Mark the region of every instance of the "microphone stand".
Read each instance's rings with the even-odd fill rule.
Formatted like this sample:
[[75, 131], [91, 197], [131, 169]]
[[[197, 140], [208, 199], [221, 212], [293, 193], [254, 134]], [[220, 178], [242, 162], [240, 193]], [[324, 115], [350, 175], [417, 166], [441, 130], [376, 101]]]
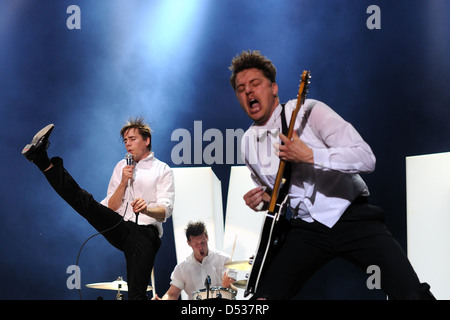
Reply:
[[206, 285], [207, 294], [206, 299], [209, 299], [210, 289], [211, 279], [209, 275], [208, 275], [205, 280], [205, 287]]
[[[128, 194], [129, 201], [133, 201], [131, 191], [131, 184], [130, 180], [132, 179], [129, 179], [128, 182], [128, 187], [129, 191]], [[136, 225], [138, 225], [138, 222], [139, 212], [135, 212], [136, 218]]]

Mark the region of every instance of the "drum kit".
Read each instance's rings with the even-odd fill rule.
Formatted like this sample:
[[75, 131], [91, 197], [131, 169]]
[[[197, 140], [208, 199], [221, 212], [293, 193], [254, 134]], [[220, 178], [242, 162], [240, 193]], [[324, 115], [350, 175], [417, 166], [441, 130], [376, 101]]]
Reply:
[[[210, 282], [209, 275], [204, 283], [206, 288], [194, 292], [192, 299], [195, 300], [221, 299], [230, 300], [236, 300], [236, 291], [232, 289], [218, 286], [210, 286]], [[127, 283], [122, 277], [118, 277], [115, 281], [111, 282], [92, 283], [85, 286], [94, 289], [112, 290], [117, 291], [116, 300], [124, 300], [121, 291], [128, 291]], [[243, 271], [248, 272], [252, 269], [253, 256], [249, 260], [233, 261], [225, 264], [225, 267], [237, 274], [237, 271]], [[247, 280], [240, 280], [233, 282], [233, 287], [240, 289], [246, 289], [247, 284]], [[147, 286], [147, 291], [153, 291], [153, 295], [155, 295], [154, 284], [154, 270], [152, 270], [151, 280], [153, 286]], [[236, 243], [236, 238], [231, 255], [232, 258], [234, 251], [234, 247]]]
[[195, 292], [194, 293], [192, 299], [195, 300], [221, 299], [230, 300], [235, 300], [236, 293], [237, 292], [229, 288], [217, 287], [212, 287], [208, 289], [202, 289]]
[[[127, 281], [124, 281], [122, 277], [118, 277], [115, 281], [111, 282], [106, 282], [87, 284], [86, 287], [97, 289], [110, 290], [117, 291], [116, 298], [116, 300], [123, 300], [123, 296], [122, 291], [128, 291]], [[145, 291], [150, 291], [154, 289], [150, 286], [147, 286], [147, 290]]]
[[[214, 286], [212, 287], [208, 287], [194, 292], [192, 299], [195, 300], [222, 299], [231, 300], [235, 300], [236, 296], [236, 291], [229, 288], [219, 287]], [[87, 284], [86, 287], [97, 289], [117, 291], [116, 296], [116, 300], [123, 300], [123, 296], [122, 292], [128, 292], [128, 286], [126, 281], [124, 281], [122, 277], [118, 277], [115, 281], [109, 282], [103, 282]], [[225, 264], [226, 267], [232, 270], [241, 271], [251, 271], [252, 261], [251, 259], [249, 260], [236, 261]], [[247, 280], [238, 280], [233, 283], [233, 286], [239, 289], [246, 289]], [[154, 287], [150, 286], [147, 286], [147, 291], [152, 291]]]
[[[232, 289], [218, 286], [210, 287], [205, 282], [206, 288], [194, 292], [192, 299], [195, 300], [221, 299], [232, 300], [236, 300], [236, 291]], [[246, 260], [230, 262], [224, 265], [229, 269], [236, 271], [250, 271], [252, 266], [252, 259]], [[246, 289], [247, 280], [238, 280], [233, 283], [233, 286], [239, 289]]]
[[[195, 300], [221, 299], [234, 300], [236, 299], [236, 291], [232, 289], [228, 288], [220, 287], [210, 287], [208, 283], [208, 276], [205, 282], [205, 288], [194, 292], [192, 299]], [[252, 267], [253, 260], [251, 256], [249, 260], [233, 261], [225, 264], [225, 267], [232, 272], [228, 272], [229, 277], [232, 273], [237, 275], [237, 271], [251, 272], [250, 271]], [[236, 288], [241, 289], [246, 289], [247, 285], [247, 280], [237, 280], [239, 281], [234, 281], [232, 285]], [[230, 257], [232, 259], [236, 247], [237, 235], [235, 238]]]
[[[251, 259], [249, 260], [234, 261], [226, 264], [224, 265], [231, 270], [237, 271], [241, 271], [250, 272], [252, 266], [253, 258], [249, 258]], [[233, 286], [239, 289], [246, 289], [247, 284], [247, 280], [245, 279], [243, 280], [238, 280], [233, 283]], [[247, 276], [248, 278], [248, 273]]]
[[[86, 287], [93, 288], [93, 289], [112, 290], [117, 291], [116, 298], [116, 300], [123, 300], [123, 294], [120, 292], [123, 291], [128, 292], [128, 287], [127, 282], [123, 280], [123, 277], [119, 276], [115, 281], [111, 282], [104, 282], [87, 284]], [[151, 276], [151, 282], [152, 286], [147, 286], [146, 292], [147, 291], [153, 291], [153, 296], [155, 296], [155, 284], [154, 269], [152, 269]]]
[[[252, 264], [252, 257], [250, 260], [246, 260], [236, 261], [225, 264], [226, 267], [232, 270], [239, 271], [244, 271], [248, 272], [251, 270]], [[233, 283], [233, 286], [240, 289], [246, 289], [247, 284], [247, 280], [238, 280]]]

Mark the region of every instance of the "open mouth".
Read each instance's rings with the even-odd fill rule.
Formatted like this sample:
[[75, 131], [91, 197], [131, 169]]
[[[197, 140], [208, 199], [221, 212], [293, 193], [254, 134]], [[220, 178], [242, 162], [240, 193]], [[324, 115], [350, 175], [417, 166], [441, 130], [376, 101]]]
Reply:
[[261, 108], [260, 104], [258, 100], [253, 98], [249, 100], [249, 108], [251, 113], [255, 113], [259, 111]]

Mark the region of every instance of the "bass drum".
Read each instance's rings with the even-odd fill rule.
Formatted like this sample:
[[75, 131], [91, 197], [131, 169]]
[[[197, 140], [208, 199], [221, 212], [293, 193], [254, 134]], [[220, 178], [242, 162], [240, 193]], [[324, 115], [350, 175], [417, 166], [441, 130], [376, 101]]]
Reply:
[[220, 287], [211, 287], [209, 291], [209, 295], [207, 289], [202, 289], [195, 292], [194, 292], [192, 300], [199, 300], [216, 299], [235, 300], [236, 295], [236, 291], [233, 290], [228, 288]]

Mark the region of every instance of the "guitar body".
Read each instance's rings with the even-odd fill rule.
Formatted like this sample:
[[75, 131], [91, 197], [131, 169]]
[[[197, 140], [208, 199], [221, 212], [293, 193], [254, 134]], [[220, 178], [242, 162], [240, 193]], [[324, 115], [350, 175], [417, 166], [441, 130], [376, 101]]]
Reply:
[[266, 213], [262, 227], [257, 251], [253, 259], [252, 267], [247, 284], [246, 290], [243, 296], [247, 296], [251, 293], [255, 293], [259, 281], [264, 271], [264, 266], [267, 266], [279, 246], [282, 242], [286, 231], [287, 231], [287, 222], [282, 211], [286, 208], [282, 204], [278, 204], [279, 212], [268, 212]]
[[[286, 164], [285, 160], [280, 160], [280, 162], [268, 210], [266, 214], [262, 228], [257, 250], [253, 260], [252, 267], [247, 284], [246, 290], [244, 296], [255, 293], [266, 265], [276, 251], [276, 248], [282, 243], [287, 223], [284, 218], [283, 210], [285, 209], [285, 203], [288, 199], [287, 195], [289, 186], [285, 186], [280, 193]], [[310, 71], [303, 71], [297, 99], [297, 104], [292, 114], [287, 135], [288, 140], [292, 138], [296, 118], [301, 107], [305, 100], [307, 91], [306, 88], [309, 83], [310, 75]]]

